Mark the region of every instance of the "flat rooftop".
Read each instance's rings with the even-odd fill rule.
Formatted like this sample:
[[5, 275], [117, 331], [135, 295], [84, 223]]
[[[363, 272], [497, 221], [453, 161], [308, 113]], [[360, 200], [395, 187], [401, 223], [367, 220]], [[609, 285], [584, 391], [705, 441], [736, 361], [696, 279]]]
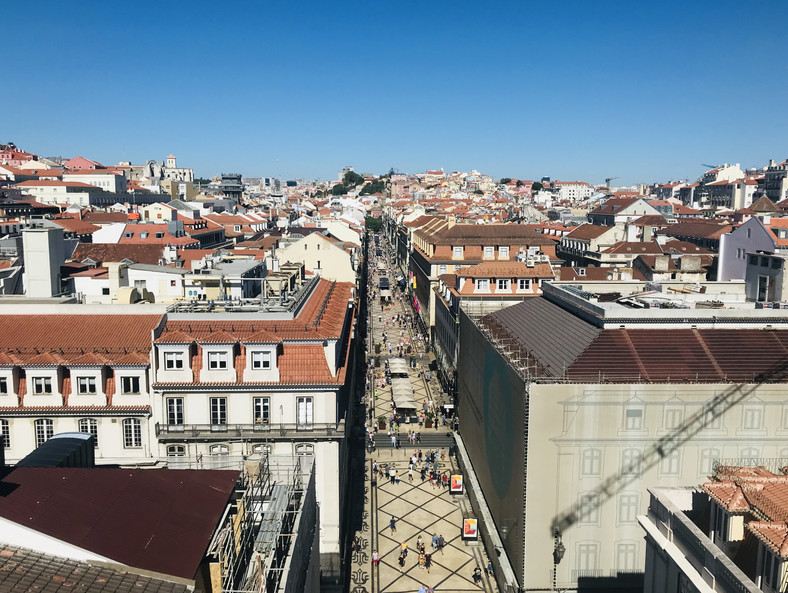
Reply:
[[746, 300], [743, 281], [688, 283], [675, 282], [661, 283], [635, 281], [613, 282], [585, 282], [575, 281], [544, 284], [543, 291], [545, 298], [600, 328], [644, 328], [658, 325], [662, 327], [708, 329], [731, 327], [746, 327], [763, 329], [788, 328], [788, 307], [756, 308], [756, 303]]

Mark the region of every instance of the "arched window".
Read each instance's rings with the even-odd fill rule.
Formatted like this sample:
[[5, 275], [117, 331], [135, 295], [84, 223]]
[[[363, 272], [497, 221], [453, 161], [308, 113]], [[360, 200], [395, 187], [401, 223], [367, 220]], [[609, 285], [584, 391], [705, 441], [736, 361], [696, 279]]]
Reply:
[[137, 448], [142, 447], [142, 436], [141, 423], [139, 419], [131, 418], [123, 419], [123, 430], [124, 448]]
[[36, 446], [39, 447], [50, 438], [53, 436], [53, 421], [50, 419], [37, 419], [34, 424], [35, 426]]
[[215, 456], [220, 456], [229, 455], [229, 446], [225, 444], [219, 444], [215, 445], [211, 445], [209, 451], [210, 451], [210, 455]]
[[98, 447], [98, 439], [97, 420], [90, 418], [84, 418], [79, 420], [78, 424], [79, 428], [79, 432], [93, 435], [94, 439], [94, 447]]
[[295, 455], [312, 455], [314, 452], [314, 445], [309, 443], [299, 443], [295, 445]]
[[186, 454], [186, 449], [184, 445], [169, 445], [167, 448], [167, 457], [184, 457]]
[[272, 449], [271, 445], [263, 444], [259, 443], [252, 446], [252, 452], [256, 454], [270, 454]]

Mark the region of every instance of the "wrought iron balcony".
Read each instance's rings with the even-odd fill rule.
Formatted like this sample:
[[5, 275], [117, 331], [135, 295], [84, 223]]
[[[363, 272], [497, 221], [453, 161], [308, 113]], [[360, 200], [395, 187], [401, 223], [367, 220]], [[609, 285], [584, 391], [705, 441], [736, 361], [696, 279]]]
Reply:
[[338, 424], [330, 423], [304, 423], [300, 424], [272, 423], [237, 424], [185, 424], [177, 425], [156, 423], [156, 437], [163, 441], [185, 441], [192, 440], [211, 441], [224, 441], [237, 439], [252, 440], [289, 439], [309, 439], [332, 440], [344, 437], [344, 421]]

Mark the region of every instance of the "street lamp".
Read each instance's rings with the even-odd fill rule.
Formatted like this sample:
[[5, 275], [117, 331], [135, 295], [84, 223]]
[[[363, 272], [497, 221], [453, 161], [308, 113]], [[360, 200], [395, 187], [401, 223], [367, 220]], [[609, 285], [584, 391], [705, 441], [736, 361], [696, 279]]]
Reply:
[[553, 533], [554, 541], [553, 558], [553, 562], [552, 585], [551, 590], [555, 590], [556, 586], [557, 568], [564, 556], [566, 549], [562, 542], [561, 535], [558, 529], [555, 529]]

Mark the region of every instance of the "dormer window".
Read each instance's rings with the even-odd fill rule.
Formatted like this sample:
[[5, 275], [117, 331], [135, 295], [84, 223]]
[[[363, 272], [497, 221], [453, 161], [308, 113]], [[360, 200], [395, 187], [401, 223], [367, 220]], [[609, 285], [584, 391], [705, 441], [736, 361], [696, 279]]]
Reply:
[[126, 232], [125, 234], [124, 232], [124, 237], [127, 238], [133, 238], [134, 234], [133, 232]]
[[479, 291], [489, 291], [490, 288], [489, 283], [489, 279], [477, 279], [476, 282], [476, 290]]
[[147, 239], [149, 235], [149, 233], [147, 232], [141, 232], [140, 234], [140, 238], [145, 239]]
[[508, 259], [509, 257], [509, 246], [500, 246], [499, 249], [499, 255], [500, 259]]
[[228, 368], [228, 352], [208, 352], [208, 365], [209, 369], [219, 370]]
[[156, 239], [160, 239], [164, 238], [164, 232], [157, 232], [155, 233], [155, 237]]
[[500, 291], [509, 291], [510, 289], [510, 279], [498, 279], [497, 282], [497, 290]]
[[453, 258], [456, 259], [462, 259], [463, 255], [463, 247], [461, 246], [454, 246], [453, 249]]
[[586, 269], [584, 268], [580, 268], [576, 271], [578, 272], [578, 276], [586, 276]]
[[184, 356], [182, 352], [165, 352], [164, 355], [165, 368], [169, 370], [180, 369], [184, 368]]
[[490, 259], [494, 257], [494, 247], [492, 246], [486, 246], [484, 249], [484, 257]]
[[33, 381], [34, 393], [37, 394], [52, 394], [52, 381], [50, 377], [34, 377]]
[[96, 377], [78, 377], [77, 380], [78, 394], [96, 394]]
[[252, 368], [256, 370], [266, 370], [271, 368], [272, 362], [272, 353], [268, 351], [258, 351], [252, 353]]

